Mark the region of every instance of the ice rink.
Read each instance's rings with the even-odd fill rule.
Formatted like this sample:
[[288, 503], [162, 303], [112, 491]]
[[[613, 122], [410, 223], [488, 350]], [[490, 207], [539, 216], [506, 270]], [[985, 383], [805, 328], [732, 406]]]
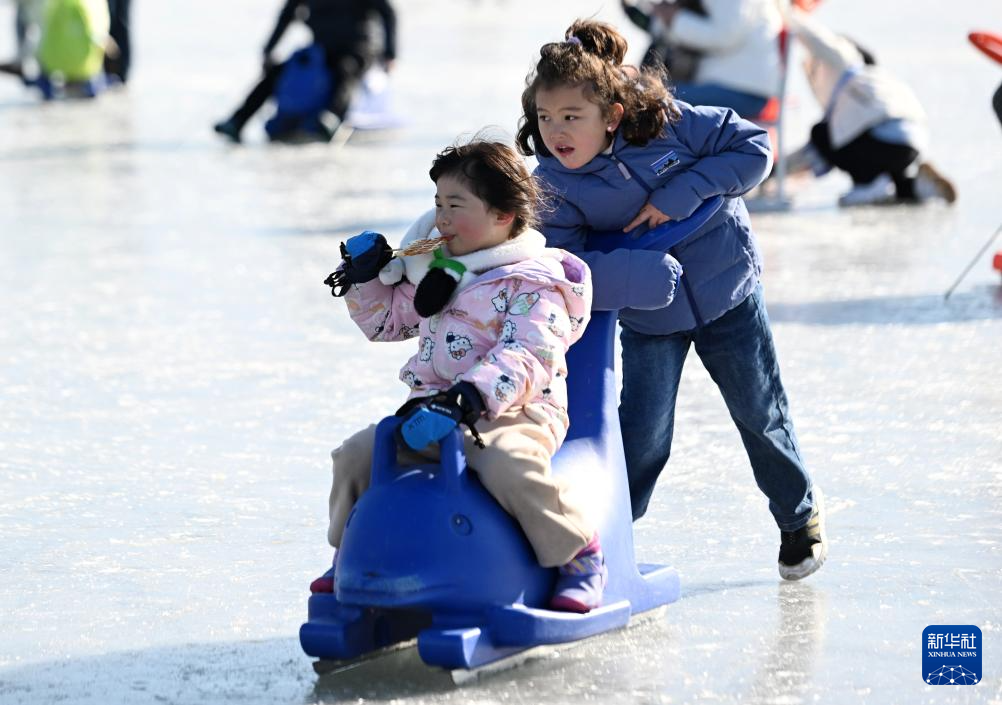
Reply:
[[[412, 345], [369, 345], [322, 282], [338, 261], [337, 242], [366, 228], [398, 238], [411, 220], [432, 205], [431, 158], [459, 135], [488, 126], [513, 134], [525, 75], [542, 42], [559, 39], [572, 18], [594, 15], [626, 27], [617, 2], [589, 0], [399, 0], [400, 56], [393, 78], [396, 104], [409, 123], [397, 131], [357, 133], [343, 146], [269, 146], [259, 119], [249, 125], [244, 146], [226, 145], [210, 130], [251, 87], [278, 0], [141, 0], [134, 5], [135, 67], [130, 87], [89, 102], [44, 103], [6, 76], [0, 86], [0, 703], [114, 705], [256, 703], [688, 703], [837, 704], [1002, 703], [1002, 285], [986, 254], [947, 302], [942, 294], [1002, 220], [1002, 132], [989, 104], [1002, 72], [966, 41], [970, 30], [1002, 31], [1002, 3], [826, 0], [816, 16], [859, 40], [913, 87], [930, 114], [931, 159], [958, 183], [958, 203], [839, 210], [834, 201], [849, 183], [843, 175], [798, 185], [794, 210], [753, 218], [766, 261], [764, 284], [796, 428], [811, 471], [828, 498], [830, 554], [824, 569], [800, 584], [783, 584], [775, 569], [779, 536], [723, 402], [694, 354], [683, 377], [672, 458], [647, 516], [636, 525], [637, 557], [678, 567], [683, 597], [659, 618], [460, 688], [420, 663], [413, 651], [335, 678], [317, 678], [297, 641], [310, 583], [331, 560], [325, 537], [330, 449], [355, 429], [395, 410], [407, 393], [395, 376]], [[926, 686], [921, 667], [923, 629], [929, 624], [977, 625], [983, 632], [984, 681], [972, 687]], [[787, 145], [795, 148], [820, 113], [802, 78], [791, 80]], [[0, 61], [13, 52], [13, 3], [0, 0]], [[634, 61], [646, 44], [628, 30]], [[304, 40], [303, 32], [286, 37], [285, 52]]]

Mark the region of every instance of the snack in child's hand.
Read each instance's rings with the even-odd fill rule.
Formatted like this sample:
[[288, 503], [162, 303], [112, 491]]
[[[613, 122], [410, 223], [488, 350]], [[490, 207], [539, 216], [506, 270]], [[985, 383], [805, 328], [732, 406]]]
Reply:
[[425, 254], [432, 252], [449, 239], [443, 236], [420, 240], [413, 242], [405, 247], [394, 250], [394, 255], [404, 257]]

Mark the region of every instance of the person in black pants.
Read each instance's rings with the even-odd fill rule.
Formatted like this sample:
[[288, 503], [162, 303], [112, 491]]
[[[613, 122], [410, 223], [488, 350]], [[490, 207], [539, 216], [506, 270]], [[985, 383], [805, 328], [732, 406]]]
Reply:
[[130, 21], [129, 17], [131, 0], [108, 0], [110, 20], [110, 37], [117, 46], [117, 52], [107, 53], [104, 62], [104, 70], [107, 75], [123, 84], [127, 83], [131, 60]]
[[839, 198], [839, 205], [847, 207], [896, 202], [918, 203], [935, 199], [953, 203], [957, 197], [956, 187], [924, 155], [929, 138], [926, 112], [914, 92], [908, 85], [880, 66], [872, 53], [849, 38], [836, 33], [807, 14], [794, 8], [786, 18], [787, 25], [806, 50], [804, 65], [807, 80], [823, 111], [822, 120], [812, 127], [809, 143], [787, 156], [786, 164], [789, 175], [810, 170], [818, 177], [836, 167], [851, 176], [853, 187]]
[[996, 114], [1001, 124], [1002, 124], [1002, 85], [1000, 85], [993, 97], [993, 107]]
[[215, 125], [214, 130], [238, 143], [243, 126], [273, 94], [285, 63], [273, 63], [271, 53], [292, 21], [304, 10], [308, 13], [305, 20], [313, 35], [315, 42], [324, 48], [333, 84], [333, 94], [326, 113], [320, 117], [320, 126], [325, 130], [323, 136], [329, 140], [347, 113], [352, 95], [362, 76], [377, 58], [378, 43], [371, 33], [372, 20], [378, 16], [383, 28], [381, 59], [388, 67], [395, 58], [396, 15], [388, 0], [286, 0], [274, 29], [264, 48], [264, 75], [245, 100], [230, 118]]
[[883, 141], [867, 131], [844, 146], [837, 149], [832, 146], [828, 121], [823, 121], [814, 125], [811, 131], [810, 143], [828, 164], [845, 172], [851, 177], [854, 184], [870, 184], [880, 175], [887, 174], [893, 182], [897, 199], [905, 201], [921, 200], [915, 189], [916, 179], [905, 172], [919, 156], [919, 151], [910, 145]]

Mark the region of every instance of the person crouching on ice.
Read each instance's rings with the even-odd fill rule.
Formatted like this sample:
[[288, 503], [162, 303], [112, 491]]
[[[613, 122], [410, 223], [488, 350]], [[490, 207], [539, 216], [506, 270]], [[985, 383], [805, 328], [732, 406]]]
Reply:
[[[565, 354], [582, 333], [590, 316], [592, 291], [589, 270], [582, 260], [565, 251], [546, 247], [544, 236], [534, 229], [538, 192], [521, 158], [505, 144], [477, 139], [467, 144], [449, 147], [436, 156], [429, 174], [436, 186], [435, 209], [417, 220], [403, 240], [405, 255], [417, 240], [443, 239], [433, 252], [395, 258], [383, 235], [367, 232], [348, 240], [341, 267], [327, 280], [335, 296], [344, 295], [352, 319], [373, 342], [418, 338], [418, 351], [402, 369], [400, 377], [412, 390], [399, 416], [424, 403], [466, 425], [465, 452], [484, 487], [521, 526], [542, 566], [559, 568], [550, 608], [583, 613], [600, 606], [607, 573], [599, 539], [584, 511], [551, 473], [551, 458], [564, 440], [568, 427]], [[369, 485], [376, 426], [372, 425], [347, 439], [334, 451], [328, 541], [337, 548], [351, 509]], [[438, 449], [429, 446], [423, 453], [400, 446], [400, 463], [426, 462]], [[311, 592], [334, 592], [337, 579], [333, 568], [312, 583]]]

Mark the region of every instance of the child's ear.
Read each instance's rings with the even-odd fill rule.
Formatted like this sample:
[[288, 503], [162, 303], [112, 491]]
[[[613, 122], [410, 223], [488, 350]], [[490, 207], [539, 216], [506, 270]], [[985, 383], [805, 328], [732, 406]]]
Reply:
[[505, 226], [513, 224], [515, 213], [504, 213], [495, 211], [496, 224]]
[[609, 108], [606, 121], [609, 133], [615, 131], [618, 127], [623, 117], [625, 111], [624, 106], [620, 103], [617, 102], [612, 104]]

